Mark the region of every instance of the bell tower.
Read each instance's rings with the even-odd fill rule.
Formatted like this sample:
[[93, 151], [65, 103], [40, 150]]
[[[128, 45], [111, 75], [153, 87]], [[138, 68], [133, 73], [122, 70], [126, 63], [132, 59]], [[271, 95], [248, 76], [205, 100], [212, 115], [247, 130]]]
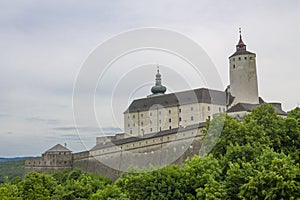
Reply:
[[235, 98], [232, 105], [239, 103], [259, 104], [258, 87], [257, 77], [256, 64], [256, 54], [246, 50], [246, 46], [242, 39], [241, 29], [239, 29], [240, 38], [238, 43], [236, 46], [236, 52], [232, 55], [229, 58], [230, 85], [230, 91], [231, 95]]

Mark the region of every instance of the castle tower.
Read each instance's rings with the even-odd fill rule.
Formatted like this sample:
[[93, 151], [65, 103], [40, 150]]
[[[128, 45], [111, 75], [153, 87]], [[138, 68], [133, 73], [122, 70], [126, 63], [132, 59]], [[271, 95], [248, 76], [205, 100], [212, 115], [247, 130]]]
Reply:
[[239, 30], [240, 38], [238, 43], [236, 46], [236, 52], [229, 57], [230, 73], [230, 92], [233, 97], [235, 97], [233, 104], [242, 103], [259, 104], [258, 87], [257, 77], [256, 64], [256, 54], [246, 50], [246, 46], [242, 40], [241, 29]]

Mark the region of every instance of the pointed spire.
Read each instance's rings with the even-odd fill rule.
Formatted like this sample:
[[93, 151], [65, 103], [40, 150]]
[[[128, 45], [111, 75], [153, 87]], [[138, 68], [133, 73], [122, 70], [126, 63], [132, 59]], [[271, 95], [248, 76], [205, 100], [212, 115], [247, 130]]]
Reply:
[[241, 28], [239, 28], [239, 32], [240, 36], [238, 44], [236, 46], [236, 51], [246, 51], [246, 46], [243, 41], [242, 39]]
[[161, 74], [159, 72], [159, 65], [157, 65], [157, 72], [156, 77], [156, 81], [155, 85], [161, 85]]

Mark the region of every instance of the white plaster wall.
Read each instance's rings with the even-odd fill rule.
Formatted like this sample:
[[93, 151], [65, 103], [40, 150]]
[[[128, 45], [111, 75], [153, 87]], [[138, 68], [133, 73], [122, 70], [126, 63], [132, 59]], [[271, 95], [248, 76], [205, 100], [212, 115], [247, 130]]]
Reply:
[[256, 60], [255, 55], [251, 54], [247, 54], [249, 55], [241, 55], [233, 56], [230, 60], [230, 89], [231, 93], [236, 99], [235, 103], [248, 103], [255, 104], [259, 103], [258, 88], [257, 77], [256, 64]]

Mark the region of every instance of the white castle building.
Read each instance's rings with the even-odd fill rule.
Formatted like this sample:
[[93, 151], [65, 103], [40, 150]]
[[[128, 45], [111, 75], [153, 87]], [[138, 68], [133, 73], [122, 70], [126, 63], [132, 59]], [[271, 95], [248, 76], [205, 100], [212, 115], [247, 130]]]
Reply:
[[[203, 88], [173, 93], [165, 94], [167, 89], [162, 83], [162, 78], [158, 67], [157, 71], [155, 84], [151, 89], [152, 94], [144, 98], [134, 100], [129, 106], [124, 113], [124, 132], [113, 136], [97, 137], [95, 146], [90, 150], [73, 154], [72, 162], [72, 166], [81, 168], [85, 171], [102, 174], [114, 178], [120, 175], [118, 171], [125, 171], [130, 165], [139, 166], [138, 159], [159, 166], [173, 162], [181, 163], [186, 157], [199, 153], [203, 136], [202, 130], [205, 126], [207, 119], [213, 118], [214, 114], [225, 112], [234, 117], [241, 118], [264, 101], [259, 97], [258, 88], [256, 64], [256, 54], [248, 51], [244, 43], [240, 31], [240, 37], [234, 53], [229, 58], [229, 64], [230, 84], [225, 91], [220, 91]], [[35, 160], [29, 160], [25, 162], [25, 170], [30, 171], [35, 170]], [[281, 108], [281, 103], [271, 103], [279, 115], [287, 115]], [[114, 171], [108, 168], [107, 165], [100, 164], [98, 161], [104, 162], [108, 162], [110, 166], [117, 166]], [[178, 152], [179, 145], [183, 155], [179, 160], [174, 153]], [[137, 159], [129, 156], [127, 152], [140, 153]], [[44, 162], [45, 169], [49, 169], [51, 163]], [[56, 160], [52, 160], [53, 168], [58, 168], [54, 164]], [[70, 168], [70, 163], [67, 163], [66, 168]], [[41, 171], [41, 166], [37, 169]], [[192, 144], [187, 147], [186, 144]]]

